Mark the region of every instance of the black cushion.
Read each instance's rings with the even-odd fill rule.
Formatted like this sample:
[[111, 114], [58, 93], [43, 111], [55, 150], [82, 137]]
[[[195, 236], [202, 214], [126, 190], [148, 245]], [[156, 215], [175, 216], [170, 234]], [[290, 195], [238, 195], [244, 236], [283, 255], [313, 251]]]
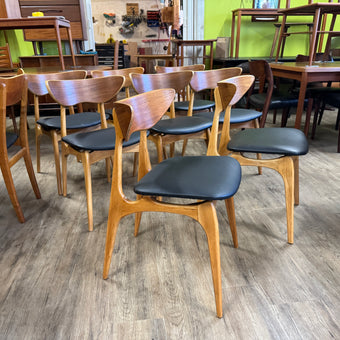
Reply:
[[191, 199], [214, 200], [219, 200], [228, 198], [234, 195], [238, 189], [241, 179], [241, 168], [239, 163], [233, 158], [223, 156], [187, 156], [183, 157], [177, 157], [168, 159], [158, 164], [138, 182], [134, 189], [137, 194], [152, 196], [174, 197]]
[[[71, 115], [66, 115], [66, 125], [67, 129], [80, 129], [94, 126], [99, 125], [101, 121], [99, 113], [95, 112], [82, 112], [84, 113], [79, 113]], [[54, 117], [47, 117], [39, 119], [37, 122], [40, 125], [46, 130], [56, 129], [59, 130], [61, 129], [61, 125], [60, 116]], [[105, 117], [108, 118], [108, 115]]]
[[[194, 100], [193, 109], [193, 111], [198, 111], [207, 110], [212, 108], [216, 106], [214, 101], [206, 100], [197, 99], [199, 100]], [[180, 102], [175, 102], [175, 110], [182, 111], [187, 111], [189, 107], [189, 101], [182, 101]]]
[[16, 141], [18, 138], [18, 136], [16, 134], [8, 132], [6, 132], [6, 143], [7, 149], [11, 147]]
[[178, 135], [194, 133], [210, 128], [212, 125], [212, 120], [203, 117], [189, 116], [185, 116], [183, 117], [177, 117], [173, 119], [162, 119], [156, 124], [152, 127], [151, 131], [156, 133]]
[[[236, 108], [232, 108], [234, 109], [231, 109], [230, 119], [230, 123], [233, 124], [241, 123], [250, 121], [255, 119], [261, 117], [262, 113], [262, 112], [251, 109]], [[207, 118], [213, 120], [214, 112], [201, 112], [196, 114], [195, 115], [195, 116], [199, 116]], [[219, 120], [220, 124], [224, 122], [225, 111], [224, 111], [220, 114]]]
[[[295, 96], [287, 94], [288, 95], [283, 96], [279, 94], [273, 94], [271, 100], [270, 104], [269, 109], [277, 109], [287, 107], [297, 106], [298, 100], [299, 99]], [[253, 106], [257, 108], [263, 108], [266, 98], [266, 93], [256, 93], [258, 94], [254, 94], [249, 97], [249, 103]]]
[[340, 92], [334, 91], [335, 92], [330, 92], [325, 95], [324, 98], [325, 102], [330, 105], [339, 108], [340, 106]]
[[[79, 151], [86, 150], [90, 151], [109, 150], [115, 150], [115, 128], [111, 128], [103, 129], [94, 131], [74, 133], [66, 136], [62, 138], [63, 141], [70, 145], [75, 149]], [[131, 135], [130, 140], [123, 143], [124, 147], [130, 146], [139, 142], [140, 138], [140, 132], [136, 132]]]
[[308, 151], [308, 142], [306, 137], [302, 131], [292, 128], [262, 128], [258, 129], [246, 129], [239, 132], [233, 136], [227, 147], [230, 151], [240, 152], [263, 153], [269, 154], [296, 155], [305, 155]]

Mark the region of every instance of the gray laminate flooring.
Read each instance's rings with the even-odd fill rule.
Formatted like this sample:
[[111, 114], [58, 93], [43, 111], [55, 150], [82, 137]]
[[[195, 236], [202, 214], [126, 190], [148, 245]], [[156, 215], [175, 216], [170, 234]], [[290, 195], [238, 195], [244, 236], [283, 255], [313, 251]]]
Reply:
[[[14, 181], [27, 222], [23, 224], [18, 223], [1, 177], [0, 187], [0, 339], [232, 339], [340, 339], [340, 154], [336, 154], [337, 133], [334, 129], [336, 111], [327, 111], [314, 141], [310, 141], [310, 153], [300, 160], [300, 205], [295, 208], [295, 245], [288, 245], [286, 241], [286, 226], [283, 184], [279, 174], [265, 168], [261, 177], [255, 168], [243, 168], [243, 179], [235, 200], [239, 248], [234, 250], [223, 201], [217, 204], [220, 232], [224, 318], [216, 319], [214, 296], [206, 237], [200, 226], [188, 218], [175, 215], [153, 213], [143, 214], [139, 237], [133, 237], [134, 217], [128, 216], [122, 220], [118, 231], [109, 278], [105, 281], [101, 278], [102, 272], [110, 189], [106, 181], [104, 162], [92, 166], [94, 207], [94, 232], [88, 232], [85, 191], [82, 165], [70, 157], [68, 170], [68, 197], [62, 197], [57, 194], [52, 147], [47, 137], [42, 139], [42, 173], [36, 174], [42, 197], [39, 201], [35, 199], [22, 160], [12, 168]], [[124, 155], [124, 186], [129, 197], [133, 197], [131, 187], [136, 180], [132, 175], [132, 155]], [[188, 146], [188, 154], [204, 154], [206, 145], [200, 141], [191, 141]], [[30, 116], [30, 139], [32, 156], [35, 169], [34, 122]], [[156, 161], [155, 150], [151, 144], [152, 162]]]

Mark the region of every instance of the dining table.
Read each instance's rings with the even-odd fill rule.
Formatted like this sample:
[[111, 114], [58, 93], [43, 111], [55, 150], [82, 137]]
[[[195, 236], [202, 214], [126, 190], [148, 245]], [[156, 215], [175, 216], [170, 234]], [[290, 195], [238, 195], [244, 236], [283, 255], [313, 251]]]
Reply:
[[70, 22], [63, 17], [49, 16], [44, 16], [40, 17], [35, 17], [13, 18], [0, 18], [0, 30], [32, 29], [36, 29], [36, 30], [48, 28], [53, 29], [55, 34], [55, 39], [57, 43], [58, 50], [61, 68], [65, 69], [61, 40], [60, 31], [61, 28], [66, 29], [72, 58], [73, 65], [75, 66], [76, 64], [73, 45]]
[[[294, 127], [300, 130], [306, 94], [308, 84], [315, 82], [340, 82], [340, 61], [335, 61], [333, 62], [313, 62], [311, 66], [308, 62], [275, 62], [269, 63], [274, 77], [277, 77], [295, 80], [300, 82], [299, 88], [298, 103], [296, 111], [295, 123]], [[306, 123], [304, 127], [304, 131], [307, 136], [309, 127], [309, 119], [306, 119]]]

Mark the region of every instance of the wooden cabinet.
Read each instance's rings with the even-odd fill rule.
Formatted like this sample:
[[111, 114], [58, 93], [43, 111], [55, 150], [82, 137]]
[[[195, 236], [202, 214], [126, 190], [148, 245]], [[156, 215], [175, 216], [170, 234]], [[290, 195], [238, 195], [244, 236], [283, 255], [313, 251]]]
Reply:
[[[70, 21], [73, 40], [87, 40], [87, 32], [85, 22], [84, 7], [83, 0], [57, 0], [59, 1], [51, 0], [19, 0], [19, 3], [22, 17], [26, 17], [31, 16], [33, 12], [43, 12], [45, 16], [61, 16]], [[55, 41], [55, 33], [53, 29], [31, 30], [26, 29], [24, 32], [25, 40], [34, 41]], [[66, 31], [61, 30], [61, 40], [68, 40]], [[13, 2], [16, 0], [11, 0], [9, 1]]]
[[0, 0], [0, 18], [17, 18], [21, 17], [19, 4], [17, 0]]

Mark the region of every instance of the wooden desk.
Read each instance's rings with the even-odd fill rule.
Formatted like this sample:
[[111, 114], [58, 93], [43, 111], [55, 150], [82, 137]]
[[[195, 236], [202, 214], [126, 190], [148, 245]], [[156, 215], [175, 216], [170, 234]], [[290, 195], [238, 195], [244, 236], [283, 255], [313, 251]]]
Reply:
[[65, 69], [65, 67], [62, 50], [60, 32], [60, 28], [66, 28], [72, 57], [73, 65], [76, 66], [76, 61], [75, 61], [70, 23], [68, 20], [61, 19], [57, 17], [34, 17], [30, 18], [22, 18], [8, 19], [0, 18], [0, 30], [30, 29], [35, 29], [54, 28], [55, 32], [59, 55], [60, 63], [63, 70]]
[[236, 41], [235, 54], [235, 58], [239, 57], [240, 34], [241, 26], [241, 22], [242, 16], [252, 16], [262, 18], [277, 18], [279, 14], [278, 9], [262, 9], [244, 8], [240, 8], [232, 11], [232, 19], [231, 34], [230, 57], [233, 57], [234, 51], [235, 29], [235, 22], [237, 16], [237, 24]]
[[[295, 124], [295, 128], [299, 129], [301, 125], [301, 120], [304, 107], [304, 102], [308, 83], [317, 82], [340, 81], [340, 60], [335, 62], [327, 62], [315, 63], [311, 66], [307, 63], [285, 62], [287, 63], [271, 63], [269, 64], [272, 70], [273, 76], [297, 80], [300, 81], [300, 88], [296, 113]], [[304, 130], [305, 134], [308, 135], [309, 125], [309, 121], [307, 121]]]
[[138, 66], [142, 66], [142, 63], [144, 60], [145, 64], [145, 73], [154, 73], [154, 70], [150, 70], [149, 66], [148, 65], [150, 61], [157, 60], [163, 60], [168, 61], [172, 63], [172, 66], [176, 66], [176, 61], [174, 56], [170, 54], [157, 54], [153, 55], [136, 55], [133, 57], [137, 57], [137, 62]]
[[[184, 46], [199, 46], [203, 47], [203, 65], [205, 62], [205, 60], [209, 59], [210, 70], [211, 69], [213, 68], [213, 43], [217, 41], [217, 39], [211, 39], [209, 40], [173, 40], [173, 41], [176, 45], [176, 52], [177, 66], [183, 66], [184, 64], [184, 55], [183, 50]], [[206, 46], [210, 47], [210, 51], [209, 55], [206, 55]]]
[[[311, 31], [305, 32], [294, 32], [289, 34], [311, 34], [311, 39], [309, 53], [309, 61], [308, 65], [312, 65], [312, 63], [315, 57], [318, 44], [319, 36], [325, 34], [329, 34], [328, 37], [325, 51], [329, 51], [330, 47], [331, 37], [330, 33], [336, 34], [340, 34], [340, 31], [333, 31], [337, 14], [340, 14], [340, 3], [314, 3], [308, 5], [285, 9], [281, 9], [277, 12], [283, 16], [276, 56], [276, 62], [278, 59], [282, 42], [285, 36], [284, 29], [283, 29], [286, 23], [287, 16], [313, 16], [313, 27]], [[321, 23], [323, 19], [327, 14], [332, 14], [332, 18], [330, 26], [328, 31], [321, 27]]]

